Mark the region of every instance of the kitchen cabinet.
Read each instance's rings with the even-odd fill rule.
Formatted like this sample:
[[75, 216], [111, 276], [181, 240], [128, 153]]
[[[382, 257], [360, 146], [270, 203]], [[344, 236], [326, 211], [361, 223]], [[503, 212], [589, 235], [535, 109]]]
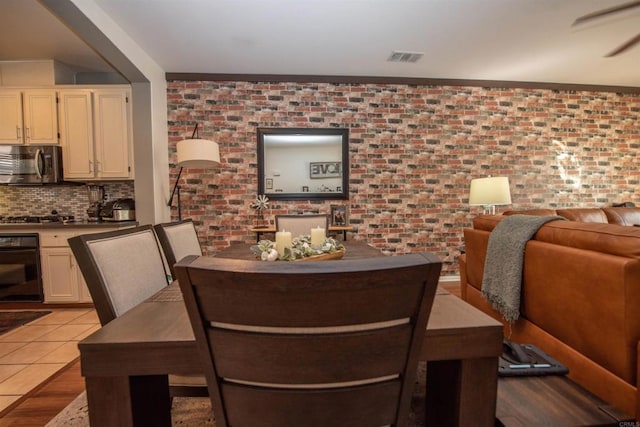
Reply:
[[131, 127], [130, 90], [126, 88], [93, 88], [91, 89], [75, 89], [61, 90], [59, 107], [60, 125], [60, 137], [64, 155], [64, 177], [68, 180], [80, 180], [84, 181], [134, 179], [133, 162], [133, 145], [131, 139]]
[[[80, 287], [86, 288], [86, 285], [73, 256], [70, 248], [41, 248], [41, 264], [45, 303], [76, 302], [90, 302], [90, 299], [82, 301], [80, 297]], [[84, 298], [88, 291], [82, 293]]]
[[62, 90], [59, 95], [60, 138], [63, 151], [64, 178], [68, 180], [75, 179], [94, 178], [94, 157], [92, 103], [91, 90]]
[[[44, 303], [87, 303], [92, 301], [89, 291], [81, 271], [68, 244], [68, 239], [83, 234], [113, 231], [123, 227], [102, 227], [76, 228], [48, 230], [39, 230], [41, 271], [44, 291]], [[123, 228], [133, 227], [136, 225], [128, 225]]]
[[0, 90], [0, 143], [5, 144], [13, 144], [22, 143], [21, 133], [22, 125], [22, 97], [21, 92], [17, 91]]
[[85, 281], [71, 250], [68, 245], [67, 239], [83, 233], [61, 230], [59, 231], [46, 231], [40, 232], [40, 246], [41, 268], [44, 291], [44, 297], [45, 303], [91, 302], [90, 295]]
[[0, 94], [0, 144], [58, 144], [57, 92], [53, 89], [27, 89], [23, 90], [13, 89], [1, 89]]

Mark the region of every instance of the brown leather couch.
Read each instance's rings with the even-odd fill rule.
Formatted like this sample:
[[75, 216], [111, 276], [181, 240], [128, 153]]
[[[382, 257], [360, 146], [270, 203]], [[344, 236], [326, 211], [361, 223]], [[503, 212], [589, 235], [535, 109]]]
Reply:
[[632, 207], [604, 207], [602, 208], [575, 208], [553, 209], [514, 210], [506, 211], [502, 214], [507, 215], [521, 214], [551, 216], [556, 215], [561, 216], [571, 221], [587, 222], [606, 223], [630, 226], [636, 225], [640, 226], [640, 208]]
[[[638, 390], [638, 359], [640, 336], [640, 227], [609, 224], [608, 221], [630, 221], [637, 225], [640, 220], [610, 216], [602, 208], [603, 217], [594, 212], [572, 212], [575, 218], [581, 213], [587, 218], [599, 218], [598, 222], [552, 221], [542, 226], [526, 246], [525, 252], [520, 319], [510, 326], [490, 305], [481, 294], [484, 264], [490, 232], [505, 217], [501, 215], [480, 216], [474, 219], [472, 228], [464, 230], [466, 253], [460, 257], [460, 269], [462, 296], [466, 301], [505, 323], [505, 335], [516, 342], [533, 343], [566, 365], [570, 370], [569, 377], [610, 404], [640, 419], [640, 400]], [[561, 210], [539, 213], [569, 215]]]

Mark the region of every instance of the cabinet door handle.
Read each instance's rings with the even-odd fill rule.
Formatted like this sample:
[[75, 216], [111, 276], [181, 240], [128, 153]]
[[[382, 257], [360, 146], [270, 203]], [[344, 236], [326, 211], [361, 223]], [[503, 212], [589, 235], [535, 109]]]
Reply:
[[17, 138], [18, 142], [21, 138], [21, 129], [17, 124], [16, 126]]
[[93, 163], [90, 159], [89, 161], [89, 169], [90, 173], [93, 173], [94, 172], [93, 167]]
[[28, 127], [26, 128], [25, 129], [25, 135], [27, 140], [31, 139], [30, 138], [30, 128]]

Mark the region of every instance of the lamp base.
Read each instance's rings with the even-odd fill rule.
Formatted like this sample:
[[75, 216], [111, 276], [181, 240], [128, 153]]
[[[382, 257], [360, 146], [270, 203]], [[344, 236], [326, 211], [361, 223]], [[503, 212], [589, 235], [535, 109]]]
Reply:
[[496, 214], [495, 205], [485, 205], [484, 208], [484, 215], [494, 215]]
[[183, 169], [183, 167], [181, 167], [177, 176], [174, 187], [168, 202], [167, 205], [170, 209], [175, 195], [177, 197], [178, 219], [180, 222], [182, 219], [181, 205], [180, 196], [180, 189], [179, 182]]

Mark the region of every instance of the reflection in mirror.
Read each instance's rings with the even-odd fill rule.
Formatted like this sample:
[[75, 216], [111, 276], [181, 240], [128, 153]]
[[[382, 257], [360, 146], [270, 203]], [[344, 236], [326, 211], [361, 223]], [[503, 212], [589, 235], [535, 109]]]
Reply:
[[258, 128], [258, 188], [259, 194], [266, 194], [269, 198], [279, 200], [314, 199], [348, 199], [348, 129], [280, 128]]

